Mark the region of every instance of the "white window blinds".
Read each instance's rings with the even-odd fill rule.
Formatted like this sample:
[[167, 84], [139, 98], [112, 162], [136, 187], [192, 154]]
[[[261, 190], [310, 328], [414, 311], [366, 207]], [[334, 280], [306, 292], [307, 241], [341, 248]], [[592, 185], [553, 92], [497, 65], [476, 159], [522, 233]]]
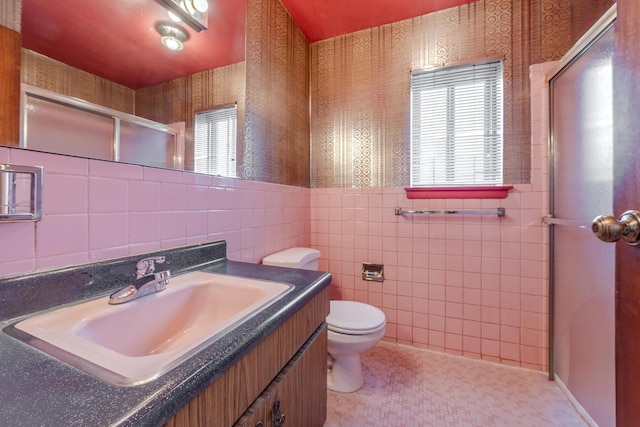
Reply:
[[502, 62], [495, 62], [446, 68], [412, 74], [411, 125], [411, 186], [439, 186], [502, 185], [503, 145], [503, 117]]
[[228, 177], [236, 177], [236, 147], [237, 125], [237, 107], [235, 105], [215, 109], [195, 114], [194, 143], [194, 166], [195, 172]]

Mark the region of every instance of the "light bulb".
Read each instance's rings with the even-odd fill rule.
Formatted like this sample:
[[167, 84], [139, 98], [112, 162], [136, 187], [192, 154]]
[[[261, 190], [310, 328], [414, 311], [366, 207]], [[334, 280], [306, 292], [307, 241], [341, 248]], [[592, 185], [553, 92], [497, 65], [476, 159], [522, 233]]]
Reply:
[[156, 28], [161, 36], [161, 42], [164, 46], [173, 51], [179, 50], [183, 49], [183, 42], [188, 40], [188, 34], [183, 31], [180, 27], [174, 25], [163, 23], [159, 23]]
[[182, 7], [192, 16], [194, 16], [197, 12], [191, 0], [183, 0], [181, 3]]
[[193, 4], [194, 9], [201, 13], [207, 12], [208, 8], [208, 1], [206, 0], [191, 0], [192, 6]]
[[170, 50], [174, 51], [183, 49], [183, 43], [179, 40], [176, 38], [172, 36], [163, 36], [165, 37], [161, 37], [161, 40], [162, 44]]

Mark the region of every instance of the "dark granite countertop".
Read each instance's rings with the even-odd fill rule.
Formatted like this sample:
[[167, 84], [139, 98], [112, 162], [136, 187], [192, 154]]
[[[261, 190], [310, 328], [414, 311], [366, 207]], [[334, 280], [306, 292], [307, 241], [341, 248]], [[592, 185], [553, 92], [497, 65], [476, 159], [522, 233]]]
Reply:
[[[196, 270], [230, 275], [281, 281], [295, 285], [293, 290], [172, 370], [150, 382], [134, 386], [118, 386], [110, 384], [43, 353], [4, 333], [0, 334], [0, 426], [59, 426], [63, 425], [96, 426], [118, 425], [157, 426], [165, 422], [313, 297], [330, 283], [331, 277], [329, 273], [266, 266], [219, 259], [194, 266], [181, 266], [179, 273]], [[7, 292], [0, 291], [0, 308], [7, 308]], [[2, 328], [17, 321], [21, 316], [0, 322]], [[0, 288], [6, 284], [11, 292], [11, 284], [0, 281]]]

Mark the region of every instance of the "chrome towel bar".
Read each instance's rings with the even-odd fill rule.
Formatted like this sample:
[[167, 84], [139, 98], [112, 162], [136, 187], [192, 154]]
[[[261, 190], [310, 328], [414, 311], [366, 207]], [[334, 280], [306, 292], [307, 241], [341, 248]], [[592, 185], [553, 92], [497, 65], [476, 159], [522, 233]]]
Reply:
[[505, 216], [505, 208], [498, 208], [493, 211], [483, 211], [461, 210], [405, 210], [399, 207], [395, 207], [395, 215], [416, 214], [446, 214], [444, 215], [453, 214], [465, 214], [488, 215], [496, 215], [500, 217]]
[[555, 225], [570, 226], [574, 226], [583, 229], [591, 230], [591, 222], [585, 221], [567, 219], [555, 218], [551, 213], [543, 217], [543, 222], [547, 225]]

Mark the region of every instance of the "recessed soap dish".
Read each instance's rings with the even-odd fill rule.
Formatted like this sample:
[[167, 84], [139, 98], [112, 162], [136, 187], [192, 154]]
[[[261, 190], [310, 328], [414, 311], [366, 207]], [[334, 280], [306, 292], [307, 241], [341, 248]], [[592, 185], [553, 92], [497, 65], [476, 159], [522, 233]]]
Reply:
[[43, 167], [35, 166], [25, 166], [5, 164], [0, 164], [0, 221], [4, 222], [27, 221], [36, 221], [41, 219], [42, 211]]

